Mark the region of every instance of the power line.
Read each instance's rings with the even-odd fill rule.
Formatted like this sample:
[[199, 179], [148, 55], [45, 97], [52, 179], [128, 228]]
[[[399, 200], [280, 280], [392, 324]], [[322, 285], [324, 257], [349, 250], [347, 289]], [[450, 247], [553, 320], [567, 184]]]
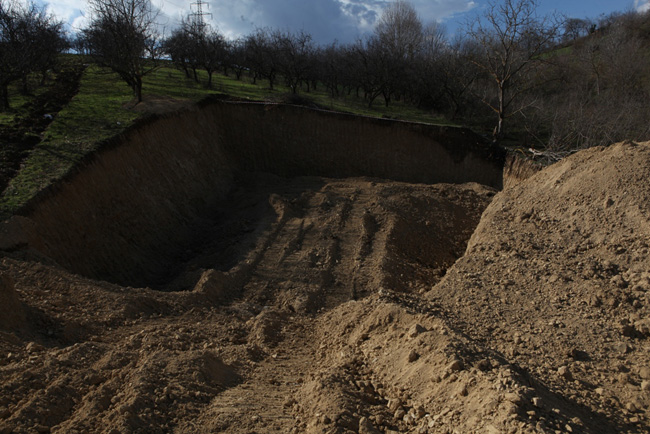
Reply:
[[195, 9], [195, 12], [190, 13], [189, 16], [192, 21], [197, 27], [201, 33], [205, 33], [206, 29], [208, 25], [205, 20], [204, 17], [208, 16], [212, 20], [212, 13], [204, 12], [203, 6], [206, 5], [209, 9], [209, 3], [202, 0], [197, 0], [197, 1], [190, 3], [191, 9]]

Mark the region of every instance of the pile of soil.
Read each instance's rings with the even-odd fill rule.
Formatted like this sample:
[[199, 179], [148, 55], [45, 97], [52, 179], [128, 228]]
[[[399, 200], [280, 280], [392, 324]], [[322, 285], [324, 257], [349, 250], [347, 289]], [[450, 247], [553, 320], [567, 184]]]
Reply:
[[24, 314], [17, 323], [0, 323], [0, 432], [81, 432], [382, 433], [466, 433], [647, 432], [650, 427], [650, 315], [650, 205], [650, 144], [623, 144], [580, 152], [499, 193], [480, 185], [417, 185], [365, 178], [338, 180], [314, 177], [289, 179], [251, 173], [219, 211], [202, 244], [187, 254], [156, 289], [123, 287], [74, 275], [27, 248], [3, 254], [0, 273], [13, 281], [14, 295], [3, 287], [2, 300], [13, 297]]

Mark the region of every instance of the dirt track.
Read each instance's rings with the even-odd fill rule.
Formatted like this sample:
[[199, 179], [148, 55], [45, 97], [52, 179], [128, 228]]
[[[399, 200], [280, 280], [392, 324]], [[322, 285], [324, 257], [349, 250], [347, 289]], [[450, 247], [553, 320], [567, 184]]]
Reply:
[[224, 432], [241, 433], [292, 432], [332, 433], [421, 432], [426, 433], [647, 432], [649, 426], [650, 382], [649, 311], [650, 307], [649, 216], [650, 145], [622, 144], [581, 152], [500, 193], [477, 184], [408, 184], [375, 179], [282, 178], [260, 174], [245, 176], [216, 213], [198, 242], [149, 288], [123, 287], [74, 275], [34, 251], [24, 249], [5, 254], [0, 264], [3, 275], [0, 315], [0, 432]]

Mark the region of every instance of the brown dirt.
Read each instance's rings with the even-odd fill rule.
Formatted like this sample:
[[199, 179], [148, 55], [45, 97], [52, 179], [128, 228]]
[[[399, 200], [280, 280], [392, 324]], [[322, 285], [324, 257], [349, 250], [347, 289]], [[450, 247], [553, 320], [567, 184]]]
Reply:
[[0, 432], [84, 432], [377, 433], [404, 432], [423, 433], [648, 432], [650, 396], [650, 311], [649, 213], [650, 144], [621, 144], [580, 152], [497, 194], [479, 184], [409, 184], [365, 178], [339, 180], [311, 177], [288, 179], [263, 174], [249, 175], [229, 197], [205, 232], [204, 241], [183, 256], [156, 289], [124, 287], [71, 274], [40, 254], [24, 248], [5, 254], [0, 263], [4, 283], [0, 303], [15, 302], [23, 315], [11, 324], [0, 322]]

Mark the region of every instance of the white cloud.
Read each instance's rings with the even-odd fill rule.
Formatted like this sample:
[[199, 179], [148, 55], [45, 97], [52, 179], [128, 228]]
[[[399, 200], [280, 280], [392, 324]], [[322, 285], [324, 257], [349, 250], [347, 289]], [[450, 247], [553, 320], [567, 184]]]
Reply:
[[[206, 0], [210, 4], [204, 8], [204, 12], [213, 14], [209, 22], [230, 38], [248, 34], [258, 27], [269, 27], [296, 31], [301, 29], [311, 33], [317, 43], [328, 43], [337, 40], [341, 42], [348, 42], [370, 31], [384, 8], [392, 0]], [[410, 0], [424, 22], [443, 21], [455, 15], [472, 9], [477, 4], [470, 0]], [[86, 2], [82, 0], [43, 0], [47, 6], [47, 10], [70, 25], [73, 31], [83, 28], [87, 21]], [[193, 11], [188, 0], [153, 0], [154, 4], [162, 10], [160, 17], [161, 23], [167, 30], [178, 26], [181, 19]]]
[[650, 0], [635, 0], [634, 4], [635, 10], [642, 13], [650, 11]]
[[87, 22], [85, 16], [87, 16], [86, 9], [86, 2], [77, 0], [55, 0], [53, 1], [45, 1], [44, 4], [47, 12], [53, 15], [58, 19], [68, 24], [73, 32], [85, 26]]

